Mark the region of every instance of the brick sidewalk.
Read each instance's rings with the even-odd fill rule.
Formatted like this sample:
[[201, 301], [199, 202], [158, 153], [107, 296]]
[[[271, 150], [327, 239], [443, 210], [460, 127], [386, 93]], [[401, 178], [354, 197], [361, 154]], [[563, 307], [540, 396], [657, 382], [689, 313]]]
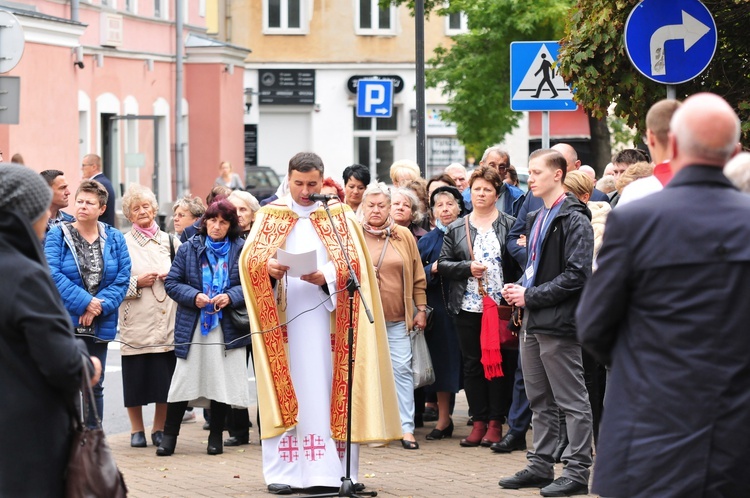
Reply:
[[[466, 403], [462, 392], [458, 397], [454, 422], [456, 426], [453, 438], [440, 441], [425, 441], [425, 435], [434, 428], [434, 422], [427, 423], [426, 427], [415, 430], [421, 449], [414, 451], [404, 450], [398, 441], [383, 448], [361, 447], [359, 477], [369, 490], [377, 490], [380, 497], [481, 497], [485, 496], [518, 497], [540, 496], [537, 489], [513, 491], [498, 487], [499, 478], [511, 475], [525, 466], [525, 451], [503, 455], [494, 453], [487, 448], [461, 448], [458, 442], [469, 434], [471, 428], [466, 425]], [[251, 432], [251, 444], [238, 447], [225, 447], [225, 453], [217, 456], [206, 455], [208, 431], [202, 431], [202, 422], [199, 416], [198, 422], [183, 425], [174, 456], [168, 457], [157, 457], [149, 439], [149, 448], [130, 448], [128, 434], [118, 434], [107, 438], [133, 497], [269, 497], [263, 477], [261, 452], [256, 432]], [[558, 464], [555, 475], [560, 476], [561, 468]], [[527, 440], [531, 446], [531, 432]]]

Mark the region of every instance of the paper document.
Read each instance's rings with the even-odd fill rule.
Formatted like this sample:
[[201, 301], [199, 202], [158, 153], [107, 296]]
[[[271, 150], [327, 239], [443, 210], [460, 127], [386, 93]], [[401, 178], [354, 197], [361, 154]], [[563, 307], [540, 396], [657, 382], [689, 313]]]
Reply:
[[317, 270], [317, 262], [316, 251], [314, 250], [302, 253], [293, 253], [278, 249], [276, 259], [281, 265], [288, 266], [289, 270], [287, 272], [288, 276], [298, 278], [304, 275], [311, 274]]

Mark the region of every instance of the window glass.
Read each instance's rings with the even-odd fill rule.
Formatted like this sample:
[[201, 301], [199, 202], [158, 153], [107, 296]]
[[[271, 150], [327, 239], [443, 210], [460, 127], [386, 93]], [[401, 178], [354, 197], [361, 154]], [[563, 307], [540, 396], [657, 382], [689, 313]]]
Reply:
[[371, 4], [372, 0], [359, 0], [360, 8], [360, 21], [359, 25], [361, 29], [372, 29], [372, 13]]
[[301, 26], [300, 21], [300, 0], [288, 0], [288, 28], [298, 28]]
[[268, 28], [281, 28], [281, 0], [268, 0]]

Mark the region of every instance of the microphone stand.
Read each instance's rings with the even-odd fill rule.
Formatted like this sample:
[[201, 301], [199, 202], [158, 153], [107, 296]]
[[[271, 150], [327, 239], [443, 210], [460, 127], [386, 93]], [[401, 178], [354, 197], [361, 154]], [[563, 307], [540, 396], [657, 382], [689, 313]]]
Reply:
[[346, 467], [345, 476], [341, 478], [342, 483], [338, 492], [321, 494], [307, 495], [308, 498], [344, 497], [354, 498], [377, 496], [377, 491], [355, 491], [355, 485], [351, 478], [351, 442], [352, 408], [353, 372], [354, 363], [353, 350], [354, 332], [352, 318], [355, 292], [359, 292], [361, 300], [370, 323], [374, 323], [373, 315], [361, 293], [361, 286], [352, 266], [345, 246], [342, 240], [328, 206], [327, 202], [323, 202], [323, 206], [331, 223], [349, 271], [349, 278], [347, 282], [349, 319], [348, 328], [348, 345], [347, 406], [346, 451]]

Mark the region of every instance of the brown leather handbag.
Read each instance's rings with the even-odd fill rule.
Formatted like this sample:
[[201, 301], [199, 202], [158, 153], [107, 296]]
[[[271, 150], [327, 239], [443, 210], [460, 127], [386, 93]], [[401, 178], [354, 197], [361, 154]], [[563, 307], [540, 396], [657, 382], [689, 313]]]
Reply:
[[[70, 498], [96, 498], [100, 497], [117, 498], [127, 497], [127, 489], [124, 479], [115, 462], [114, 458], [106, 440], [96, 408], [92, 389], [89, 382], [90, 376], [90, 367], [88, 358], [84, 358], [84, 364], [81, 389], [83, 401], [81, 413], [74, 419], [74, 430], [71, 443], [71, 449], [66, 474], [66, 486], [65, 497]], [[91, 402], [97, 421], [97, 427], [93, 429], [86, 428], [84, 418]]]

